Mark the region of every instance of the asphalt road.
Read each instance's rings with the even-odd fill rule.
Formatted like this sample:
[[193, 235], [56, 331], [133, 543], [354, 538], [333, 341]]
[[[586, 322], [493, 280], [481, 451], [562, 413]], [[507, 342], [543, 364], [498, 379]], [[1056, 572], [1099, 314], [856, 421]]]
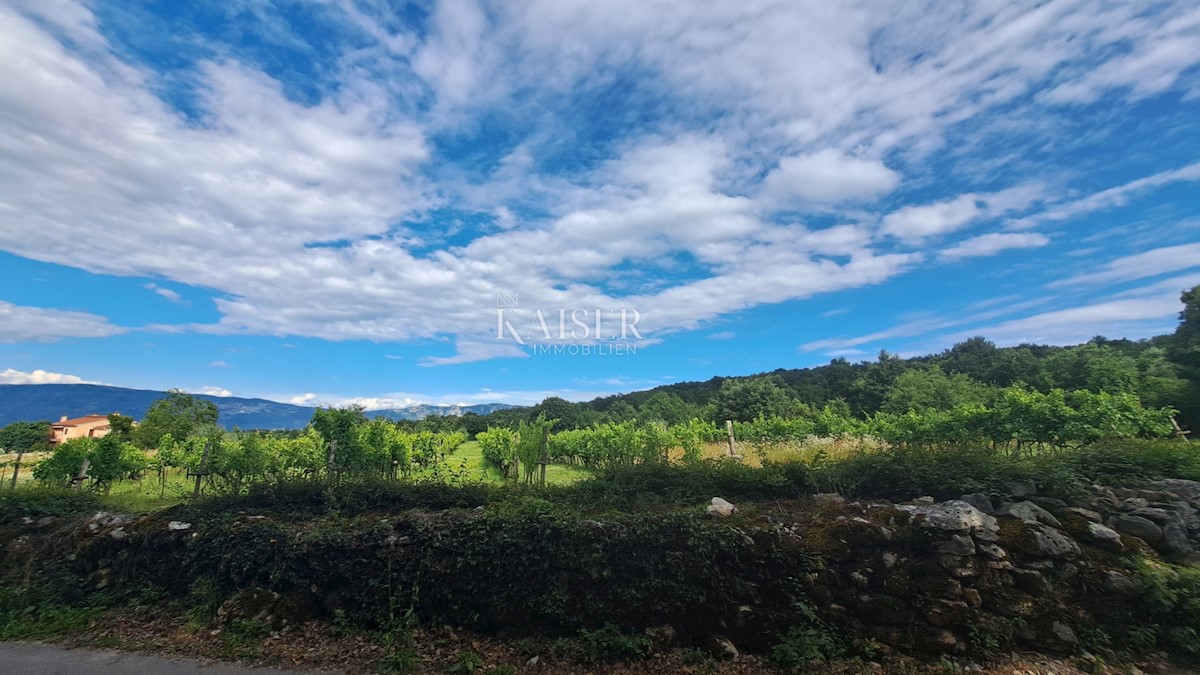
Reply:
[[300, 675], [299, 671], [290, 671], [268, 668], [255, 668], [222, 663], [206, 664], [195, 660], [180, 658], [168, 658], [103, 650], [73, 649], [51, 645], [20, 643], [0, 643], [0, 672], [9, 675]]

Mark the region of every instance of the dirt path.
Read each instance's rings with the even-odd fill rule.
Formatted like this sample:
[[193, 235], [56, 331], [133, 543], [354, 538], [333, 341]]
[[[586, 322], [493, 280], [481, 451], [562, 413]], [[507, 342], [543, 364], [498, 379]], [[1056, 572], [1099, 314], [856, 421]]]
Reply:
[[54, 645], [23, 643], [0, 643], [0, 672], [27, 675], [248, 675], [299, 675], [300, 671], [288, 671], [269, 668], [258, 668], [220, 663], [209, 664], [198, 660], [179, 658], [168, 658], [95, 649], [67, 648]]

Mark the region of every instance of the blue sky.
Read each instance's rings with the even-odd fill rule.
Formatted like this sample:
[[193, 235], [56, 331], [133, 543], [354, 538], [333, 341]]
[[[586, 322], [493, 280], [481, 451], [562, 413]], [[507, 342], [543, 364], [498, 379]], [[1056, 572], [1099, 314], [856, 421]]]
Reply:
[[[0, 382], [86, 382], [262, 397], [303, 403], [534, 402], [553, 393], [577, 400], [673, 382], [874, 357], [881, 348], [907, 355], [937, 351], [975, 334], [1005, 344], [1081, 342], [1096, 334], [1139, 339], [1174, 329], [1181, 290], [1200, 283], [1200, 9], [1190, 2], [737, 2], [712, 5], [641, 0], [445, 1], [404, 3], [375, 0], [172, 2], [0, 0]], [[529, 317], [596, 308], [636, 313], [639, 338], [546, 335]], [[498, 295], [518, 301], [506, 310], [527, 344], [497, 333]]]

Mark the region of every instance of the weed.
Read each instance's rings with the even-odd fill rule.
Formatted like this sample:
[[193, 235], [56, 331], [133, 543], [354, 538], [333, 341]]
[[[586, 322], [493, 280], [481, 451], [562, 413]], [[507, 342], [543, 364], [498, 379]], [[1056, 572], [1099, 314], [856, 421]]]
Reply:
[[835, 637], [822, 629], [811, 627], [793, 627], [771, 651], [771, 660], [784, 669], [803, 669], [812, 661], [835, 658], [845, 653], [845, 646]]
[[579, 631], [578, 645], [582, 661], [593, 663], [616, 660], [630, 660], [643, 658], [649, 654], [652, 641], [645, 635], [632, 635], [624, 632], [618, 627], [612, 624], [607, 624], [595, 631], [584, 629]]

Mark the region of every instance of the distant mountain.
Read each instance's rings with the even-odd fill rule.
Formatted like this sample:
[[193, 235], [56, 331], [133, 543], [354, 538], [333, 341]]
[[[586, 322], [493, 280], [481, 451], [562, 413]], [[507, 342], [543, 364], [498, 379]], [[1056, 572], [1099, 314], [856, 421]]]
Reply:
[[[164, 396], [165, 392], [86, 384], [36, 384], [32, 385], [0, 385], [0, 426], [16, 421], [57, 420], [64, 415], [73, 418], [95, 413], [104, 414], [117, 412], [140, 420], [153, 402]], [[257, 429], [292, 429], [305, 427], [313, 415], [314, 408], [258, 399], [193, 394], [197, 398], [215, 403], [219, 411], [219, 424], [226, 428]], [[513, 406], [498, 403], [466, 406], [417, 405], [395, 410], [370, 411], [369, 415], [395, 419], [418, 420], [433, 415], [460, 415], [470, 412], [484, 414]]]
[[469, 413], [480, 415], [486, 415], [498, 410], [510, 409], [518, 406], [500, 403], [490, 403], [486, 404], [466, 405], [446, 405], [418, 404], [397, 409], [368, 411], [367, 415], [373, 417], [384, 417], [397, 420], [418, 420], [433, 416], [459, 416]]

